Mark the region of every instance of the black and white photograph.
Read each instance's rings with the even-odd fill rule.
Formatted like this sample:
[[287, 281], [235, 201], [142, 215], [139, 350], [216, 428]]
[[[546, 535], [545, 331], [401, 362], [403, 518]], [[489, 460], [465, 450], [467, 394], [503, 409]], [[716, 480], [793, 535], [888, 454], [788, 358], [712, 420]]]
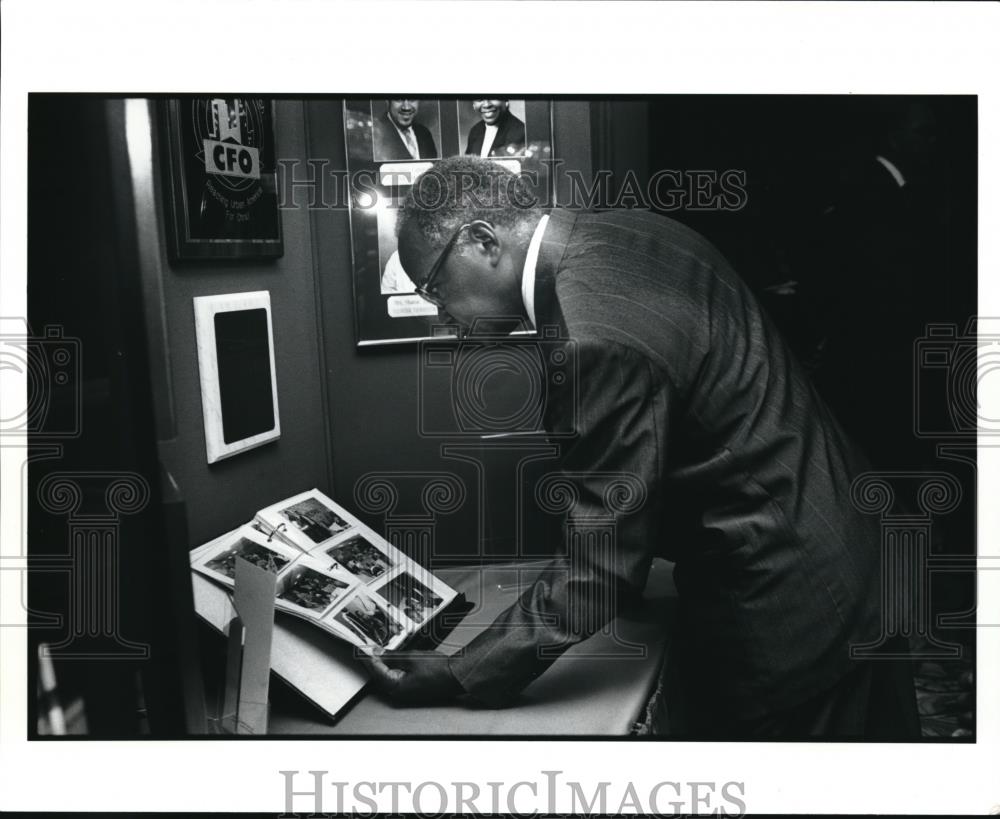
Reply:
[[[286, 815], [369, 813], [798, 815], [983, 814], [995, 809], [1000, 665], [1000, 503], [1000, 201], [1000, 10], [988, 3], [555, 3], [527, 0], [444, 6], [414, 2], [228, 5], [206, 0], [180, 13], [113, 0], [9, 0], [1, 5], [0, 276], [0, 559], [0, 813], [221, 812]], [[115, 791], [91, 787], [114, 771]]]
[[[416, 286], [403, 268], [396, 245], [396, 228], [398, 217], [398, 205], [379, 208], [377, 217], [380, 281], [380, 290], [383, 295], [412, 294]], [[413, 303], [426, 305], [421, 299], [415, 299]]]
[[441, 157], [440, 103], [436, 100], [404, 99], [372, 100], [371, 110], [373, 157], [376, 162], [386, 162], [404, 160], [433, 160]]
[[240, 538], [238, 541], [204, 563], [206, 569], [231, 581], [235, 579], [235, 567], [237, 558], [245, 559], [258, 567], [278, 574], [289, 563], [289, 559], [274, 549], [269, 548], [246, 538]]
[[[960, 615], [975, 604], [976, 497], [976, 385], [960, 382], [993, 326], [977, 314], [977, 98], [969, 95], [668, 95], [639, 98], [539, 99], [524, 96], [440, 104], [440, 159], [392, 191], [399, 203], [362, 256], [378, 259], [391, 247], [411, 270], [411, 297], [461, 337], [366, 355], [355, 353], [349, 240], [354, 209], [287, 207], [282, 218], [311, 232], [270, 271], [242, 271], [248, 293], [268, 289], [283, 437], [222, 464], [206, 463], [198, 379], [166, 378], [171, 366], [195, 375], [199, 361], [189, 333], [192, 295], [216, 289], [211, 279], [156, 277], [172, 267], [167, 255], [149, 273], [167, 303], [148, 315], [158, 331], [140, 338], [150, 354], [148, 464], [163, 465], [184, 501], [183, 524], [159, 528], [181, 542], [157, 554], [186, 553], [259, 515], [270, 527], [271, 547], [289, 538], [345, 583], [361, 583], [408, 623], [423, 624], [444, 599], [380, 544], [379, 533], [489, 616], [449, 665], [469, 698], [505, 705], [505, 732], [631, 736], [638, 730], [665, 740], [814, 740], [975, 742], [976, 633]], [[69, 109], [123, 169], [133, 154], [121, 135], [149, 141], [160, 101], [32, 96], [29, 130], [45, 140]], [[56, 368], [75, 338], [88, 350], [122, 310], [100, 301], [77, 280], [32, 290], [32, 327], [61, 324], [63, 335], [42, 338]], [[275, 100], [274, 130], [311, 135], [296, 148], [302, 162], [319, 155], [374, 103], [312, 97]], [[549, 116], [559, 145], [583, 149], [597, 167], [560, 168], [558, 205], [538, 196], [520, 171]], [[536, 684], [566, 686], [593, 657], [604, 685], [571, 724], [517, 709]], [[465, 149], [469, 129], [502, 112], [527, 124], [524, 156], [503, 158]], [[31, 274], [42, 284], [68, 265], [60, 250], [116, 234], [112, 216], [134, 226], [134, 209], [99, 208], [89, 210], [107, 221], [91, 238], [58, 245], [36, 234]], [[38, 210], [75, 178], [96, 198], [91, 171], [39, 162], [29, 167]], [[63, 478], [54, 459], [32, 461], [38, 521], [56, 525]], [[343, 588], [308, 573], [281, 598], [309, 611], [326, 611]], [[923, 605], [896, 611], [882, 601], [910, 599], [904, 587], [920, 566], [939, 572]], [[391, 701], [393, 656], [365, 670]], [[177, 601], [197, 634], [206, 599]], [[430, 700], [442, 695], [430, 667], [412, 678]], [[469, 709], [448, 730], [467, 737], [482, 725]], [[359, 673], [318, 656], [329, 680]], [[231, 581], [233, 552], [205, 569]], [[536, 647], [524, 653], [506, 641], [513, 628]], [[144, 231], [163, 230], [156, 207], [145, 211]], [[161, 448], [152, 430], [172, 423], [177, 433]], [[285, 497], [291, 486], [326, 487], [349, 512], [317, 489]], [[428, 711], [414, 726], [433, 735], [441, 728]], [[38, 577], [36, 594], [60, 595], [48, 577]], [[562, 616], [580, 618], [586, 629], [560, 630]], [[365, 274], [382, 301], [377, 262]], [[268, 549], [247, 543], [247, 554], [264, 564]], [[355, 712], [349, 697], [325, 713]], [[85, 488], [116, 503], [123, 492]], [[420, 188], [431, 176], [439, 202]], [[64, 414], [45, 416], [55, 434]], [[351, 170], [350, 140], [339, 165]], [[148, 173], [170, 170], [151, 157]]]
[[511, 158], [523, 156], [528, 143], [525, 125], [525, 100], [495, 99], [474, 99], [457, 101], [459, 129], [465, 140], [463, 154], [495, 158]]
[[377, 589], [377, 593], [385, 599], [413, 622], [423, 623], [444, 601], [429, 588], [414, 577], [408, 572], [402, 572]]
[[489, 158], [523, 177], [525, 187], [522, 196], [548, 203], [554, 200], [554, 169], [558, 168], [554, 144], [551, 100], [537, 98], [460, 99], [419, 97], [412, 99], [344, 99], [343, 124], [348, 188], [336, 188], [350, 208], [351, 249], [354, 268], [354, 317], [357, 347], [415, 343], [426, 338], [455, 338], [461, 333], [459, 326], [433, 304], [415, 295], [416, 280], [405, 267], [397, 246], [397, 222], [403, 203], [423, 174], [434, 176], [435, 164], [444, 158], [465, 155]]
[[296, 565], [282, 578], [281, 587], [277, 596], [281, 600], [318, 615], [329, 609], [344, 593], [350, 587], [349, 583], [318, 571], [308, 566]]
[[360, 639], [364, 645], [385, 648], [402, 632], [402, 626], [386, 608], [378, 603], [374, 598], [362, 592], [358, 592], [347, 601], [333, 616], [333, 620], [346, 628]]
[[325, 553], [335, 561], [335, 565], [345, 569], [367, 583], [385, 575], [394, 565], [387, 554], [363, 535], [356, 535], [325, 550]]
[[[469, 699], [503, 705], [506, 734], [632, 736], [639, 730], [663, 740], [813, 740], [975, 742], [977, 633], [961, 615], [975, 604], [976, 504], [976, 384], [960, 382], [993, 326], [977, 314], [977, 98], [970, 95], [681, 95], [542, 100], [524, 96], [440, 104], [440, 159], [393, 192], [401, 202], [361, 256], [379, 260], [380, 232], [411, 270], [412, 297], [461, 337], [363, 355], [354, 349], [351, 209], [288, 207], [281, 218], [310, 232], [269, 269], [239, 270], [248, 293], [268, 289], [283, 437], [221, 464], [206, 462], [197, 350], [190, 335], [192, 300], [217, 288], [212, 278], [174, 277], [167, 254], [145, 271], [166, 303], [147, 315], [156, 333], [125, 326], [149, 353], [147, 408], [146, 466], [123, 470], [151, 482], [162, 465], [183, 501], [152, 512], [181, 515], [181, 522], [153, 528], [175, 539], [155, 555], [183, 555], [258, 516], [268, 523], [272, 546], [291, 538], [343, 582], [364, 584], [402, 620], [423, 624], [444, 598], [425, 582], [407, 583], [410, 558], [476, 606], [476, 634], [448, 664]], [[136, 208], [101, 207], [97, 172], [129, 184], [133, 142], [149, 143], [161, 100], [35, 95], [28, 130], [45, 143], [69, 110], [88, 128], [108, 165], [29, 164], [38, 214], [76, 179], [100, 228], [63, 244], [33, 233], [31, 327], [62, 326], [39, 342], [66, 375], [74, 340], [91, 352], [124, 312], [74, 280], [58, 278], [82, 243], [94, 249], [134, 226]], [[326, 151], [373, 102], [311, 97], [275, 99], [274, 132], [310, 135], [293, 146], [302, 164]], [[554, 144], [588, 154], [590, 165], [560, 169], [558, 205], [539, 196], [516, 166], [528, 162], [545, 119], [555, 123]], [[467, 152], [465, 124], [500, 113], [526, 121], [525, 155], [506, 158]], [[538, 688], [579, 680], [576, 661], [598, 664], [573, 723], [516, 707]], [[38, 532], [56, 526], [69, 493], [55, 458], [31, 461]], [[336, 585], [308, 574], [288, 591], [301, 609], [327, 610]], [[197, 633], [213, 610], [200, 589], [176, 590], [179, 618]], [[919, 566], [938, 573], [922, 605], [896, 611], [883, 601], [901, 601]], [[427, 668], [414, 671], [420, 695], [458, 705], [456, 692]], [[38, 441], [67, 429], [61, 407], [78, 397], [56, 389]], [[394, 657], [369, 667], [373, 689], [392, 701]], [[360, 671], [309, 651], [327, 679], [352, 680]], [[447, 724], [452, 736], [470, 736], [484, 726], [471, 708]], [[80, 488], [117, 505], [154, 491]], [[28, 590], [58, 606], [60, 587], [42, 574]], [[142, 210], [144, 235], [164, 230], [160, 209]], [[429, 710], [415, 719], [414, 729], [434, 735], [442, 729]], [[231, 582], [232, 552], [205, 570]], [[351, 696], [315, 716], [356, 713]], [[377, 262], [364, 273], [384, 308]], [[145, 172], [166, 174], [168, 158], [151, 154]], [[98, 430], [90, 402], [79, 399], [85, 429]], [[294, 486], [325, 487], [339, 499], [314, 489], [275, 503]], [[505, 639], [514, 629], [534, 647], [522, 652]], [[558, 618], [572, 616], [588, 627], [563, 631]], [[264, 563], [268, 549], [248, 543], [248, 555]], [[440, 202], [422, 196], [431, 174]], [[398, 560], [376, 537], [401, 544]], [[352, 169], [349, 139], [339, 167]], [[111, 266], [107, 288], [127, 274]]]
[[299, 531], [315, 544], [319, 544], [348, 529], [351, 525], [317, 498], [308, 497], [280, 510], [278, 515]]

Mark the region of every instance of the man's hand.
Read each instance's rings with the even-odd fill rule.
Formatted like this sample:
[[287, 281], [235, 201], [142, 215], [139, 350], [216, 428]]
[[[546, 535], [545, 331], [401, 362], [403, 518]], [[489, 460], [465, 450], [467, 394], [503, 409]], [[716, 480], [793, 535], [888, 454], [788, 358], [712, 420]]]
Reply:
[[463, 688], [451, 673], [447, 656], [435, 651], [417, 652], [400, 651], [381, 653], [367, 652], [361, 658], [371, 674], [376, 686], [398, 705], [424, 705], [439, 704], [452, 699], [463, 693]]

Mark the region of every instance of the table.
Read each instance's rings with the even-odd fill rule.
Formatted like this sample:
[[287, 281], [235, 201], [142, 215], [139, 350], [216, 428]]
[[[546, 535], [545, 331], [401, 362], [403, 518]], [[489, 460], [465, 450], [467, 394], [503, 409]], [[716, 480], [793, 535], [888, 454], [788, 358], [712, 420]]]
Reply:
[[[278, 680], [271, 685], [270, 736], [393, 737], [615, 736], [628, 735], [647, 720], [647, 707], [657, 689], [675, 617], [676, 593], [672, 580], [672, 566], [662, 560], [654, 562], [642, 605], [615, 619], [608, 629], [571, 648], [523, 692], [515, 705], [500, 710], [465, 704], [416, 708], [396, 707], [379, 693], [366, 688], [334, 722]], [[477, 604], [440, 648], [447, 654], [466, 644], [515, 599], [520, 589], [530, 583], [544, 564], [536, 563], [441, 569], [434, 573]]]

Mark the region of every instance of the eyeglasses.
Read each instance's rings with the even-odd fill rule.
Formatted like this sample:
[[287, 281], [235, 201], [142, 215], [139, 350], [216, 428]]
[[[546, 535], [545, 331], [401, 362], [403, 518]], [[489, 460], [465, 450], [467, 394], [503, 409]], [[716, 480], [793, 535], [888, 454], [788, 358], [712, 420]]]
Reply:
[[435, 280], [463, 230], [471, 227], [474, 223], [467, 223], [460, 225], [445, 245], [431, 267], [430, 271], [421, 284], [417, 285], [414, 292], [440, 310], [445, 310], [445, 304], [437, 294], [434, 285]]
[[434, 283], [441, 269], [448, 258], [462, 231], [470, 227], [472, 223], [464, 223], [457, 228], [436, 258], [423, 282], [415, 287], [415, 293], [434, 306], [439, 310], [445, 310], [445, 304], [437, 294]]

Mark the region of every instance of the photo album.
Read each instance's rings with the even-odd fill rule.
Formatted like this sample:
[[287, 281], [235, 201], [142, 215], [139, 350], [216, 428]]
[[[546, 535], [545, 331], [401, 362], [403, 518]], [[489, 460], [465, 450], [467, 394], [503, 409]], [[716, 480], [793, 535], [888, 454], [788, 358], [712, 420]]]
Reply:
[[191, 562], [192, 570], [221, 586], [233, 589], [236, 559], [240, 557], [277, 574], [275, 609], [303, 618], [359, 648], [396, 649], [456, 599], [457, 593], [426, 569], [416, 563], [315, 488], [258, 511], [253, 521], [192, 551]]

